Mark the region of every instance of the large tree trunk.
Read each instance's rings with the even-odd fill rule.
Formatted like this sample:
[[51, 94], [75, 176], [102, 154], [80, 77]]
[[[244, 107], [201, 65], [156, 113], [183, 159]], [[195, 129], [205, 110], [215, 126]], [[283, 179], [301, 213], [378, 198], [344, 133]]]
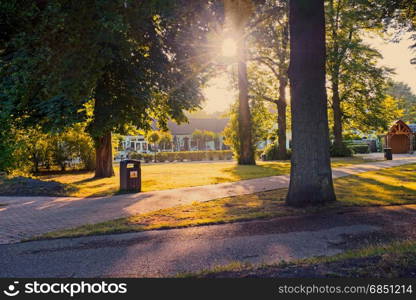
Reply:
[[255, 165], [254, 148], [252, 142], [251, 114], [250, 110], [248, 92], [248, 80], [247, 76], [246, 55], [246, 47], [245, 43], [244, 34], [241, 32], [239, 41], [237, 46], [239, 54], [238, 65], [238, 77], [239, 99], [239, 129], [240, 149], [239, 153], [238, 164], [243, 165]]
[[317, 205], [336, 200], [333, 186], [329, 150], [329, 140], [327, 106], [327, 98], [325, 86], [325, 62], [326, 58], [324, 0], [291, 0], [289, 17], [290, 31], [290, 42], [291, 48], [289, 74], [291, 86], [292, 138], [293, 149], [289, 190], [286, 200], [287, 204], [294, 206]]
[[114, 172], [112, 162], [113, 161], [112, 152], [111, 132], [107, 132], [101, 137], [96, 140], [96, 161], [95, 178], [99, 178], [110, 177], [114, 176]]
[[338, 76], [333, 76], [332, 88], [333, 92], [332, 101], [333, 115], [334, 123], [333, 127], [334, 139], [334, 146], [339, 149], [341, 149], [343, 143], [342, 130], [342, 117], [341, 104], [339, 92], [339, 83], [337, 77]]
[[287, 80], [285, 76], [281, 76], [279, 80], [280, 84], [279, 91], [280, 98], [277, 102], [278, 118], [278, 159], [283, 160], [287, 159], [286, 138], [286, 110], [287, 106], [286, 101], [286, 91], [285, 91], [287, 84]]
[[113, 160], [112, 153], [112, 144], [111, 129], [104, 128], [108, 121], [107, 120], [103, 120], [102, 113], [103, 110], [108, 109], [105, 104], [108, 95], [105, 82], [110, 79], [106, 73], [98, 82], [96, 87], [94, 111], [94, 121], [90, 124], [91, 128], [90, 128], [94, 133], [95, 146], [96, 154], [96, 159], [95, 178], [99, 178], [110, 177], [114, 176], [114, 172], [112, 164]]

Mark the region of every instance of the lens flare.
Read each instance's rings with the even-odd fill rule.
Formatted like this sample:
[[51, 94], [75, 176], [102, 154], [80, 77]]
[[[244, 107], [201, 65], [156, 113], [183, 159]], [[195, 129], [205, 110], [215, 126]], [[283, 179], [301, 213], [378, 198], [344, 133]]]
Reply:
[[237, 45], [235, 40], [231, 38], [225, 38], [222, 45], [222, 55], [226, 57], [235, 57], [237, 54]]

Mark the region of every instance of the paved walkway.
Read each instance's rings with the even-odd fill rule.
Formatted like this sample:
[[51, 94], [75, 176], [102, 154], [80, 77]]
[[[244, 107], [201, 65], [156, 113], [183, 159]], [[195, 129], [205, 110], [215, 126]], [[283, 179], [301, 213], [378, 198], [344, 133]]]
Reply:
[[[0, 245], [0, 277], [164, 277], [186, 272], [193, 272], [237, 261], [255, 264], [266, 263], [277, 263], [283, 260], [289, 261], [295, 259], [331, 255], [340, 253], [352, 247], [364, 247], [366, 240], [379, 240], [379, 236], [397, 237], [407, 229], [415, 229], [416, 205], [352, 209], [341, 213], [316, 214], [307, 216], [282, 217], [270, 220], [256, 221], [178, 229], [66, 239], [48, 240], [4, 245]], [[399, 237], [406, 240], [411, 235]]]
[[[0, 197], [0, 203], [5, 205], [0, 207], [0, 244], [13, 243], [37, 235], [55, 230], [69, 228], [86, 224], [91, 224], [137, 214], [190, 203], [197, 201], [201, 202], [229, 196], [240, 195], [288, 187], [289, 175], [282, 175], [235, 182], [160, 191], [92, 198], [50, 197]], [[411, 163], [416, 163], [416, 156], [395, 156], [395, 161], [381, 161], [333, 169], [334, 178]]]

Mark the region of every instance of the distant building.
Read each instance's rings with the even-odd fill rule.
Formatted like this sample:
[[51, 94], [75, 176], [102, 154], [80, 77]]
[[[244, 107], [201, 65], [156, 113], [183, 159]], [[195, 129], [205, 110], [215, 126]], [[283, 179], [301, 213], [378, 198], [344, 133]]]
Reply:
[[173, 122], [169, 122], [168, 125], [169, 130], [173, 136], [173, 145], [174, 151], [189, 151], [204, 150], [202, 149], [198, 149], [198, 146], [196, 142], [192, 140], [192, 133], [196, 130], [206, 131], [210, 131], [220, 135], [216, 145], [215, 141], [210, 141], [206, 143], [205, 150], [221, 150], [227, 147], [223, 143], [223, 138], [222, 133], [228, 123], [228, 119], [189, 119], [189, 123], [185, 123], [179, 125]]
[[398, 120], [391, 126], [388, 133], [384, 137], [384, 148], [392, 148], [392, 153], [396, 154], [405, 153], [412, 153], [416, 148], [416, 137], [415, 139], [416, 131], [416, 124], [407, 124], [401, 120]]
[[[200, 119], [190, 118], [188, 123], [178, 124], [171, 121], [168, 122], [168, 128], [173, 137], [172, 149], [165, 149], [172, 151], [185, 151], [208, 150], [219, 150], [228, 149], [228, 147], [224, 145], [222, 133], [228, 122], [228, 119]], [[143, 135], [139, 135], [137, 136], [125, 136], [121, 144], [120, 155], [124, 156], [131, 152], [147, 153], [151, 152], [151, 145], [148, 145]], [[210, 131], [218, 134], [218, 139], [215, 141], [209, 141], [204, 145], [204, 149], [198, 149], [198, 146], [196, 142], [192, 140], [192, 134], [195, 130]]]
[[149, 152], [149, 148], [144, 136], [140, 135], [136, 136], [125, 136], [123, 141], [121, 143], [121, 151], [126, 152], [134, 152], [147, 153]]

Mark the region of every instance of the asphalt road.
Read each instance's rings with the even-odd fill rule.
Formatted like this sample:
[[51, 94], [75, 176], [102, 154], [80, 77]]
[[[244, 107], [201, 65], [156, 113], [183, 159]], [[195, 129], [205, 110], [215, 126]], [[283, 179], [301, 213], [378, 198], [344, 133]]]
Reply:
[[191, 228], [153, 231], [138, 233], [51, 240], [0, 245], [0, 277], [166, 277], [185, 272], [193, 272], [237, 261], [253, 263], [276, 263], [280, 261], [324, 255], [332, 255], [346, 250], [347, 241], [352, 237], [384, 230], [396, 226], [410, 226], [414, 228], [416, 209], [416, 204], [398, 207], [353, 209], [339, 213], [315, 215], [300, 217], [284, 217], [271, 220], [244, 222], [222, 225], [204, 226]]

